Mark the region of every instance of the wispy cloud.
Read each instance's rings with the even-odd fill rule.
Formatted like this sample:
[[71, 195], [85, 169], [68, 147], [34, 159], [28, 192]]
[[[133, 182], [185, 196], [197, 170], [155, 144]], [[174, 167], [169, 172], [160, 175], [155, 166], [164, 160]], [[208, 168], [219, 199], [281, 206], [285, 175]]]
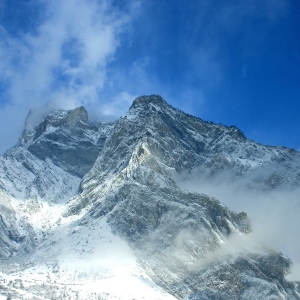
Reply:
[[0, 76], [1, 86], [2, 106], [0, 110], [0, 126], [10, 128], [6, 136], [2, 138], [1, 152], [8, 146], [14, 144], [16, 137], [16, 133], [21, 131], [26, 114], [30, 108], [38, 107], [48, 104], [49, 109], [58, 108], [69, 109], [81, 105], [91, 107], [97, 105], [97, 110], [102, 104], [106, 107], [104, 112], [111, 113], [107, 106], [107, 99], [99, 99], [99, 93], [107, 80], [107, 65], [113, 60], [114, 54], [120, 42], [120, 35], [130, 20], [130, 10], [121, 12], [117, 7], [113, 7], [110, 1], [83, 0], [68, 0], [64, 1], [40, 1], [40, 9], [44, 10], [43, 19], [37, 26], [28, 32], [21, 32], [17, 36], [10, 34], [3, 24], [0, 28]]

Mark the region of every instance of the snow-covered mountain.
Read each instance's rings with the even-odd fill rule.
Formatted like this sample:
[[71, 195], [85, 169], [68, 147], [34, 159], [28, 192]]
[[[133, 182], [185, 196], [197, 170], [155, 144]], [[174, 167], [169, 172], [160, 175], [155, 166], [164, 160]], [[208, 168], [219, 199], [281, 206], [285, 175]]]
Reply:
[[[300, 285], [285, 279], [292, 261], [281, 254], [253, 243], [247, 238], [251, 233], [250, 221], [245, 212], [233, 212], [211, 196], [180, 189], [176, 181], [176, 177], [192, 174], [209, 181], [215, 179], [233, 181], [241, 187], [254, 190], [292, 190], [300, 187], [300, 153], [292, 149], [262, 145], [250, 140], [235, 126], [228, 127], [198, 119], [170, 106], [158, 95], [137, 97], [126, 115], [115, 122], [106, 124], [89, 123], [86, 110], [82, 107], [69, 111], [53, 111], [34, 127], [26, 125], [17, 145], [0, 157], [0, 254], [1, 260], [0, 283], [0, 296], [20, 299], [101, 299], [300, 299]], [[237, 244], [244, 245], [236, 249]]]

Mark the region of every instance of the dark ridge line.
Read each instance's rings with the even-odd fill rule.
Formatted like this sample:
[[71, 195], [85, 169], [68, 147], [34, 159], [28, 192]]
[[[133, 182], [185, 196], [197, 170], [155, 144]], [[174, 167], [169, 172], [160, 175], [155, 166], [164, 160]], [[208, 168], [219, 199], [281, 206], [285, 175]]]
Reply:
[[246, 139], [248, 139], [245, 135], [243, 131], [237, 127], [238, 126], [232, 125], [228, 126], [221, 123], [218, 124], [211, 121], [207, 121], [202, 119], [199, 117], [189, 114], [178, 108], [173, 106], [170, 104], [158, 94], [153, 94], [151, 95], [143, 95], [136, 98], [135, 98], [130, 107], [129, 110], [132, 108], [135, 101], [141, 98], [149, 98], [153, 97], [158, 98], [165, 104], [176, 111], [186, 116], [195, 120], [203, 122], [210, 125], [221, 126], [230, 129], [236, 129], [242, 133]]

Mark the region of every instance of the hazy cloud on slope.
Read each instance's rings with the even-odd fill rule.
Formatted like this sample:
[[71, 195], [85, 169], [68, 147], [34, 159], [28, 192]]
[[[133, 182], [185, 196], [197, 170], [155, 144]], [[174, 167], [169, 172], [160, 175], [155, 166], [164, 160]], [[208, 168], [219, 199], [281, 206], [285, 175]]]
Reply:
[[233, 251], [243, 251], [246, 246], [251, 250], [257, 251], [259, 247], [271, 249], [281, 252], [292, 260], [293, 266], [289, 278], [293, 280], [300, 280], [300, 255], [299, 250], [300, 246], [299, 235], [300, 221], [299, 217], [300, 211], [300, 207], [299, 198], [300, 192], [299, 188], [292, 191], [283, 190], [279, 191], [265, 191], [251, 190], [243, 187], [240, 181], [235, 183], [228, 178], [227, 174], [218, 176], [209, 180], [203, 180], [196, 171], [191, 175], [184, 174], [177, 177], [176, 181], [181, 188], [206, 194], [214, 197], [227, 206], [232, 210], [239, 212], [243, 211], [248, 214], [251, 224], [252, 232], [247, 239], [234, 237], [232, 245], [226, 245], [220, 251], [226, 253]]

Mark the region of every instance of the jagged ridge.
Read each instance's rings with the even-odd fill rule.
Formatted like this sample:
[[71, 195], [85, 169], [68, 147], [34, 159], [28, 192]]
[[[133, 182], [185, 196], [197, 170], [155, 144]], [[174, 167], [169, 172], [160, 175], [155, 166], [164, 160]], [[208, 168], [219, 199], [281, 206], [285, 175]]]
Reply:
[[[217, 255], [223, 244], [230, 243], [231, 236], [246, 236], [251, 230], [246, 214], [231, 212], [216, 200], [208, 196], [180, 190], [173, 179], [175, 174], [197, 170], [206, 178], [228, 171], [234, 178], [243, 178], [243, 183], [255, 188], [270, 189], [295, 187], [300, 185], [300, 175], [296, 171], [300, 167], [299, 152], [287, 148], [264, 146], [247, 139], [241, 131], [234, 126], [228, 127], [207, 122], [190, 116], [170, 106], [158, 95], [137, 97], [126, 115], [115, 123], [91, 126], [84, 107], [69, 111], [54, 111], [37, 126], [24, 132], [18, 145], [6, 153], [2, 160], [1, 190], [26, 204], [31, 203], [37, 213], [42, 211], [43, 201], [47, 201], [51, 210], [59, 202], [59, 210], [53, 210], [58, 214], [47, 230], [51, 234], [47, 237], [34, 227], [31, 234], [27, 233], [29, 240], [35, 234], [39, 237], [36, 243], [41, 243], [36, 255], [43, 257], [43, 248], [52, 253], [56, 243], [55, 232], [62, 232], [65, 240], [75, 241], [81, 229], [100, 230], [96, 224], [108, 223], [113, 233], [123, 238], [134, 250], [139, 262], [155, 282], [179, 299], [188, 296], [192, 299], [240, 299], [259, 298], [271, 299], [278, 297], [289, 299], [298, 299], [298, 285], [284, 280], [290, 264], [289, 260], [280, 254], [272, 252], [242, 254], [238, 256], [226, 255], [222, 262], [214, 259], [203, 268], [202, 262], [213, 253]], [[24, 213], [24, 207], [14, 204], [13, 209], [27, 217], [31, 210]], [[17, 238], [9, 238], [12, 248], [6, 253], [16, 253], [20, 247], [12, 246]], [[53, 197], [48, 191], [57, 186], [57, 182], [61, 182]], [[85, 249], [93, 249], [98, 246], [91, 241], [91, 245], [85, 245]], [[2, 228], [1, 235], [7, 237], [9, 232]], [[62, 265], [60, 258], [55, 258], [55, 264]], [[70, 187], [69, 193], [60, 194]], [[67, 225], [70, 231], [64, 230]], [[29, 221], [27, 227], [32, 228]], [[262, 168], [266, 171], [261, 175]]]

